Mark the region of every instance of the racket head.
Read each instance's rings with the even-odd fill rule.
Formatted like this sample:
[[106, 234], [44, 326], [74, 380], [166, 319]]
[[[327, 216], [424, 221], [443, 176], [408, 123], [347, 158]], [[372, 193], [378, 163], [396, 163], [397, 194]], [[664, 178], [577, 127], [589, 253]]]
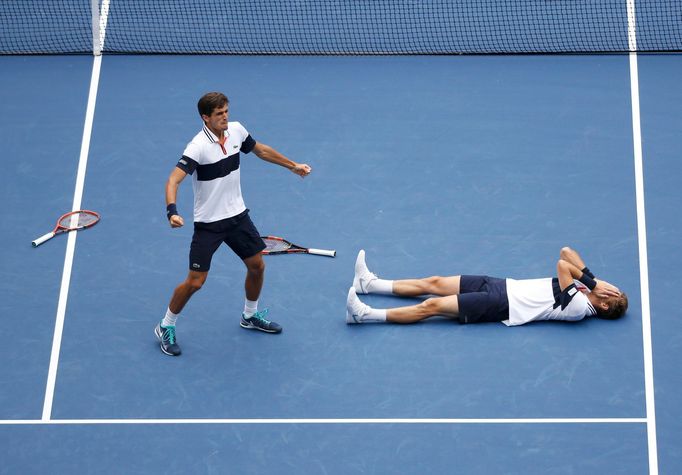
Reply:
[[289, 242], [282, 238], [274, 236], [261, 236], [261, 238], [267, 247], [262, 251], [264, 255], [270, 254], [274, 254], [292, 252], [293, 245]]
[[100, 215], [96, 212], [88, 210], [78, 210], [67, 213], [60, 217], [57, 223], [57, 229], [64, 231], [69, 231], [88, 228], [94, 226], [100, 219]]

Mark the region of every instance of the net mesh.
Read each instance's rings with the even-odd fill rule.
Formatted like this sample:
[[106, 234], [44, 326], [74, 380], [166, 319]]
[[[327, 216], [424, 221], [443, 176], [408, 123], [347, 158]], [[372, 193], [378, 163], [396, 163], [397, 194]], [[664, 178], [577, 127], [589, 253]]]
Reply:
[[68, 229], [72, 229], [84, 227], [92, 225], [98, 221], [99, 217], [95, 214], [84, 212], [75, 212], [75, 213], [67, 215], [60, 219], [59, 224], [61, 226]]
[[283, 241], [278, 240], [269, 238], [263, 238], [264, 244], [265, 242], [266, 247], [265, 251], [274, 252], [285, 251], [291, 247], [291, 245]]
[[[287, 0], [100, 0], [98, 10], [103, 13], [96, 23], [104, 33], [103, 53], [340, 54], [572, 53], [581, 52], [682, 51], [682, 0]], [[94, 43], [90, 0], [25, 0], [0, 2], [0, 53], [92, 53]], [[636, 31], [631, 22], [636, 16]]]

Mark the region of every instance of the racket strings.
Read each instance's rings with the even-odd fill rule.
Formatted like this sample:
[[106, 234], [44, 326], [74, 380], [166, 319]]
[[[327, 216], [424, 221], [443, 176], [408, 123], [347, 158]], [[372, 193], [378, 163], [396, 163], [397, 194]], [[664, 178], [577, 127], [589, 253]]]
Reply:
[[276, 240], [272, 239], [264, 238], [263, 240], [266, 245], [266, 250], [272, 252], [284, 251], [288, 250], [291, 246], [290, 244], [283, 241]]
[[87, 226], [91, 225], [95, 223], [99, 220], [99, 217], [95, 215], [90, 213], [81, 212], [77, 212], [72, 214], [65, 216], [59, 221], [59, 225], [65, 228], [69, 229], [73, 229]]

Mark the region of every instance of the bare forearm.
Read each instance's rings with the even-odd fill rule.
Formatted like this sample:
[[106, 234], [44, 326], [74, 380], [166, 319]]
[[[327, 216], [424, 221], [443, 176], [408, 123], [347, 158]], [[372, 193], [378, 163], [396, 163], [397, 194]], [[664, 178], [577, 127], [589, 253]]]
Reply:
[[572, 280], [578, 280], [583, 284], [589, 288], [592, 292], [601, 297], [616, 297], [620, 296], [620, 290], [616, 287], [609, 283], [595, 278], [594, 274], [589, 270], [580, 256], [576, 251], [568, 247], [561, 248], [561, 256], [557, 266], [557, 270], [560, 286], [562, 290], [572, 283]]
[[260, 146], [255, 152], [258, 157], [265, 161], [282, 166], [288, 169], [291, 169], [297, 164], [285, 156], [273, 148], [267, 145], [259, 144]]
[[579, 269], [583, 269], [586, 267], [584, 262], [580, 256], [577, 251], [574, 250], [569, 247], [564, 247], [561, 249], [560, 256], [561, 260], [563, 260], [571, 264]]
[[583, 273], [580, 269], [570, 262], [566, 260], [560, 259], [557, 264], [557, 276], [559, 280], [559, 285], [562, 290], [566, 288], [572, 284], [574, 280], [578, 280], [582, 277]]
[[181, 182], [183, 181], [187, 174], [176, 166], [170, 174], [168, 179], [166, 183], [165, 193], [166, 199], [166, 206], [172, 203], [176, 203], [177, 195], [177, 191]]
[[167, 214], [171, 227], [183, 227], [184, 221], [177, 211], [176, 203], [178, 187], [186, 175], [186, 173], [178, 168], [175, 168], [171, 173], [166, 183], [165, 193]]
[[311, 173], [311, 168], [309, 165], [302, 163], [297, 163], [289, 159], [268, 145], [257, 143], [252, 151], [260, 158], [268, 162], [282, 166], [288, 169], [293, 173], [303, 178]]
[[165, 194], [166, 200], [166, 205], [173, 204], [171, 203], [176, 203], [177, 195], [177, 191], [180, 184], [169, 179], [166, 184]]

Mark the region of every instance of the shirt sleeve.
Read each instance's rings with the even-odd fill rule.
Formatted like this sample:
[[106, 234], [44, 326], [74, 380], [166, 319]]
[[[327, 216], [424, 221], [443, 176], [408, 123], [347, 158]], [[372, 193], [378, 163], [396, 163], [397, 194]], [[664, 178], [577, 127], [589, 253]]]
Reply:
[[242, 145], [240, 149], [242, 152], [247, 154], [251, 152], [255, 146], [256, 145], [256, 141], [250, 136], [252, 135], [248, 135], [242, 144]]
[[246, 154], [250, 153], [253, 149], [257, 143], [241, 123], [235, 121], [232, 125], [235, 131], [240, 134], [242, 145], [241, 143], [240, 151]]
[[192, 175], [196, 168], [198, 164], [196, 161], [184, 155], [179, 159], [179, 160], [175, 167], [179, 168], [189, 175]]
[[588, 298], [581, 292], [577, 291], [577, 292], [570, 301], [559, 313], [559, 318], [557, 319], [568, 321], [577, 321], [583, 319], [588, 313]]
[[563, 311], [571, 302], [576, 295], [580, 293], [574, 283], [559, 292], [558, 296], [555, 297], [556, 301], [555, 306], [560, 306]]
[[197, 167], [199, 163], [200, 150], [197, 144], [190, 142], [185, 149], [182, 156], [176, 165], [176, 167], [181, 169], [186, 173], [191, 175]]

